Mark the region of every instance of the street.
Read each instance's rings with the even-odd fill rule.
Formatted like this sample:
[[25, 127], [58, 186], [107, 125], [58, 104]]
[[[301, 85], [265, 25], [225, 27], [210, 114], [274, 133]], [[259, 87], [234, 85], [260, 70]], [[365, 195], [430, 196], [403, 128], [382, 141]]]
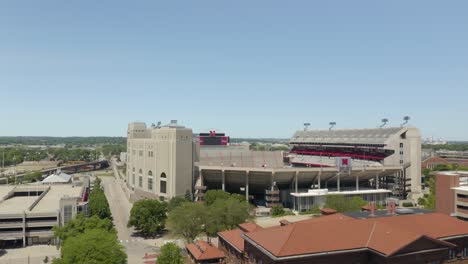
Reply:
[[145, 253], [154, 254], [158, 249], [155, 245], [156, 240], [146, 239], [136, 236], [133, 228], [128, 228], [127, 225], [132, 205], [128, 200], [121, 186], [121, 181], [118, 177], [118, 172], [113, 161], [111, 165], [113, 168], [115, 177], [100, 177], [102, 181], [102, 185], [109, 203], [113, 218], [113, 222], [118, 233], [118, 238], [121, 244], [125, 247], [128, 257], [128, 263], [133, 264], [139, 264], [148, 261], [143, 259]]

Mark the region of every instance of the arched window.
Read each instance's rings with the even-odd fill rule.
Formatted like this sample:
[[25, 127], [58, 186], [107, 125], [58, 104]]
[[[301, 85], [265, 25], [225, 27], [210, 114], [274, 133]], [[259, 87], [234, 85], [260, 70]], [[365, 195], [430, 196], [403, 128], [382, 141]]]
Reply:
[[160, 174], [162, 175], [159, 177], [163, 178], [166, 178], [166, 174], [164, 172]]
[[139, 171], [139, 174], [142, 174], [143, 173], [141, 168]]
[[153, 176], [153, 174], [151, 170], [148, 171], [148, 176]]

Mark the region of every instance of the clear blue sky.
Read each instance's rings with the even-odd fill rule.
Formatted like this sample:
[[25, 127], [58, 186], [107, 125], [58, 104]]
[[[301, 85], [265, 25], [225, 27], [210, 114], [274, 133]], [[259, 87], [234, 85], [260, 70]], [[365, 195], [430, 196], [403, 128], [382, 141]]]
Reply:
[[175, 119], [199, 132], [214, 129], [221, 130], [235, 137], [288, 137], [305, 122], [311, 122], [311, 128], [327, 128], [328, 121], [336, 121], [339, 128], [376, 127], [384, 117], [390, 118], [390, 125], [398, 125], [405, 114], [412, 117], [411, 123], [421, 129], [424, 136], [434, 136], [454, 140], [468, 140], [468, 1], [402, 1], [309, 1], [260, 0], [250, 1], [97, 1], [93, 0], [67, 1], [30, 1], [0, 1], [0, 135], [102, 136], [125, 136], [127, 123], [133, 121], [164, 122]]

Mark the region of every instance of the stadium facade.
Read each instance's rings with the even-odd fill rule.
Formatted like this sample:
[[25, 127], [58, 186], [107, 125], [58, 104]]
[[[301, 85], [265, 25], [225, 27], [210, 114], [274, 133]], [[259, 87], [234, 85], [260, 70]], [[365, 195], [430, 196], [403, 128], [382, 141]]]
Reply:
[[[279, 204], [301, 211], [310, 209], [314, 204], [323, 204], [325, 196], [342, 194], [348, 197], [359, 196], [367, 200], [382, 203], [389, 197], [416, 200], [421, 194], [421, 140], [418, 128], [409, 127], [338, 130], [302, 130], [295, 133], [289, 143], [292, 148], [290, 152], [249, 150], [248, 145], [225, 144], [228, 136], [213, 132], [196, 136], [192, 136], [192, 130], [179, 125], [174, 121], [168, 125], [147, 127], [145, 123], [130, 123], [128, 129], [127, 183], [134, 190], [137, 198], [147, 197], [165, 199], [184, 194], [188, 189], [195, 193], [195, 199], [202, 199], [203, 193], [208, 189], [220, 189], [233, 193], [239, 193], [255, 204], [268, 207]], [[349, 162], [345, 169], [337, 165], [336, 160]], [[207, 144], [199, 144], [200, 136]]]
[[169, 124], [164, 126], [154, 125], [147, 127], [145, 123], [137, 122], [128, 124], [127, 147], [127, 184], [134, 192], [134, 199], [147, 198], [157, 198], [161, 200], [166, 200], [176, 196], [184, 195], [188, 191], [192, 191], [194, 172], [194, 163], [197, 159], [197, 147], [193, 138], [192, 130], [183, 126], [178, 124], [176, 120], [172, 120]]

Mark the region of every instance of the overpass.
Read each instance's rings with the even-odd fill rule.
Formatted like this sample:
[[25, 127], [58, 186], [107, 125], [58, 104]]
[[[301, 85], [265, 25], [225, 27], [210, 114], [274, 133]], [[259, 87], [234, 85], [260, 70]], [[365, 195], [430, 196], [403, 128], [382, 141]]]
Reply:
[[[87, 162], [76, 164], [66, 165], [58, 167], [44, 169], [39, 171], [44, 175], [50, 175], [54, 173], [59, 170], [65, 172], [71, 173], [75, 173], [87, 171], [92, 171], [102, 169], [109, 167], [109, 164], [107, 160], [101, 160], [99, 161], [95, 161]], [[26, 175], [32, 172], [27, 172], [29, 173], [23, 173], [14, 175], [10, 175], [10, 177], [12, 176], [21, 179]], [[6, 177], [0, 177], [0, 181], [4, 181], [8, 178]]]

